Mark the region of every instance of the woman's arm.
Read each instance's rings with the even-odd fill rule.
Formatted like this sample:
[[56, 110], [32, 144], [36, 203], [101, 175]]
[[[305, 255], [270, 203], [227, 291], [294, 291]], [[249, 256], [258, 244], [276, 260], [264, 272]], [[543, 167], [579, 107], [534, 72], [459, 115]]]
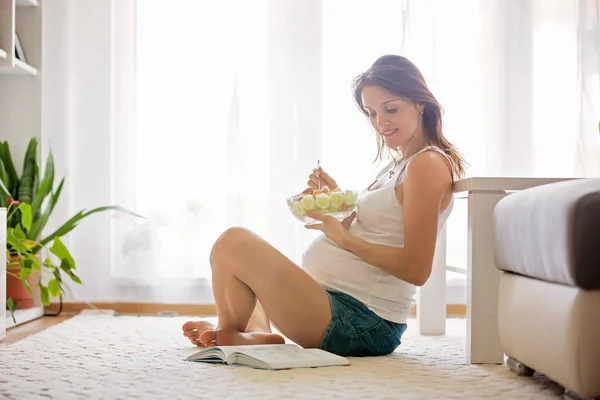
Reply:
[[437, 238], [437, 226], [443, 198], [452, 191], [452, 181], [448, 163], [440, 155], [433, 152], [423, 152], [412, 159], [407, 166], [402, 187], [403, 216], [405, 239], [403, 248], [372, 244], [347, 232], [341, 244], [346, 249], [352, 252], [367, 262], [380, 268], [398, 278], [415, 285], [422, 286], [430, 277]]

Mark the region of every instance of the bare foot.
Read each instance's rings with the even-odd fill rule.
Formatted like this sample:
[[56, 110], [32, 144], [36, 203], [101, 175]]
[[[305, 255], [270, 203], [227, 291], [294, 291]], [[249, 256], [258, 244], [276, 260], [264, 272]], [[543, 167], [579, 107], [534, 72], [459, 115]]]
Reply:
[[281, 335], [268, 332], [253, 331], [251, 332], [239, 332], [231, 330], [221, 329], [207, 329], [199, 336], [199, 342], [206, 347], [211, 347], [217, 345], [227, 346], [232, 345], [246, 345], [269, 344], [284, 344], [285, 340]]
[[183, 334], [186, 337], [195, 345], [202, 347], [206, 346], [200, 342], [199, 338], [201, 334], [208, 330], [213, 330], [216, 328], [214, 324], [206, 321], [188, 321], [182, 326]]

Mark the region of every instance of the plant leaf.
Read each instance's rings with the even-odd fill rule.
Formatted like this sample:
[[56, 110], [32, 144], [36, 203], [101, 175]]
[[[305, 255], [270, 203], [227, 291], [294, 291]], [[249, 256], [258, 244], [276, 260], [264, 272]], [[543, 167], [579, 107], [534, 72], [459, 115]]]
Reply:
[[71, 273], [70, 277], [75, 283], [82, 284], [82, 282], [78, 276], [73, 273]]
[[51, 296], [56, 297], [60, 295], [60, 290], [59, 285], [56, 279], [51, 279], [48, 283], [48, 291]]
[[40, 215], [40, 209], [44, 199], [47, 195], [51, 193], [53, 185], [55, 172], [54, 165], [54, 161], [52, 152], [50, 152], [47, 159], [43, 179], [33, 201], [32, 206], [32, 214], [34, 217]]
[[[63, 187], [64, 183], [64, 177], [60, 183], [58, 187], [56, 192], [52, 194], [47, 206], [45, 210], [41, 216], [34, 222], [32, 227], [28, 235], [29, 238], [34, 240], [38, 237], [45, 226], [57, 202]], [[49, 242], [50, 240], [46, 241]]]
[[14, 228], [7, 228], [6, 234], [7, 236], [7, 245], [9, 245], [20, 253], [25, 253], [29, 250], [28, 247], [23, 244], [21, 240], [16, 237], [15, 236], [14, 232]]
[[70, 253], [62, 241], [57, 236], [54, 240], [53, 244], [49, 250], [53, 254], [57, 256], [61, 261], [61, 265], [64, 261], [69, 269], [76, 269], [75, 262]]
[[21, 268], [19, 275], [21, 279], [22, 280], [26, 280], [30, 274], [31, 273], [31, 269], [29, 268]]
[[13, 300], [12, 298], [7, 298], [6, 303], [6, 304], [11, 311], [14, 311], [16, 308], [16, 304]]
[[40, 282], [42, 281], [38, 282], [38, 285], [40, 289], [40, 295], [42, 302], [44, 306], [48, 306], [50, 304], [49, 297], [48, 289]]
[[16, 194], [16, 187], [17, 189], [19, 179], [13, 162], [8, 142], [0, 142], [0, 160], [1, 158], [8, 176], [8, 180], [4, 182], [10, 193], [10, 197], [13, 198]]
[[26, 239], [26, 235], [25, 234], [21, 228], [21, 225], [17, 225], [14, 229], [13, 227], [13, 233], [16, 239], [23, 241]]
[[6, 299], [6, 304], [10, 312], [13, 322], [14, 323], [16, 324], [16, 320], [14, 315], [14, 311], [16, 310], [17, 305], [13, 300], [13, 299], [9, 297], [9, 298]]
[[12, 199], [14, 199], [13, 198], [10, 192], [4, 182], [4, 180], [1, 176], [0, 179], [0, 190], [1, 190], [0, 194], [4, 200], [5, 197]]
[[61, 260], [60, 266], [60, 270], [61, 269], [70, 276], [72, 275], [72, 273], [68, 264], [66, 260]]
[[21, 278], [21, 281], [26, 290], [30, 293], [32, 293], [32, 289], [27, 279], [25, 279]]
[[22, 202], [23, 203], [20, 203], [18, 208], [21, 213], [21, 223], [28, 232], [31, 228], [32, 220], [32, 209], [30, 204]]
[[[37, 258], [34, 253], [33, 254], [29, 252], [28, 253], [22, 254], [21, 257], [25, 259], [25, 264], [27, 268], [32, 268], [37, 270], [41, 270], [41, 267]], [[33, 244], [32, 247], [34, 246]]]
[[32, 288], [31, 288], [29, 283], [28, 278], [31, 273], [31, 268], [24, 268], [22, 267], [19, 273], [20, 278], [23, 285], [28, 292], [32, 293]]
[[34, 194], [34, 187], [36, 182], [37, 166], [37, 140], [34, 136], [30, 141], [26, 152], [23, 166], [23, 170], [18, 191], [18, 201], [25, 202], [31, 204]]
[[96, 213], [110, 210], [117, 211], [132, 215], [141, 218], [145, 218], [120, 206], [105, 206], [103, 207], [99, 207], [86, 212], [82, 210], [66, 222], [59, 228], [57, 230], [40, 241], [40, 243], [42, 246], [46, 244], [52, 240], [56, 237], [61, 237], [72, 230], [77, 226], [80, 221], [93, 214]]
[[82, 284], [82, 282], [78, 276], [74, 274], [67, 264], [65, 260], [64, 259], [61, 263], [60, 267], [75, 283]]
[[5, 168], [4, 163], [0, 157], [0, 207], [7, 207], [7, 201], [6, 199], [11, 197], [10, 191], [8, 188], [10, 186], [8, 174]]

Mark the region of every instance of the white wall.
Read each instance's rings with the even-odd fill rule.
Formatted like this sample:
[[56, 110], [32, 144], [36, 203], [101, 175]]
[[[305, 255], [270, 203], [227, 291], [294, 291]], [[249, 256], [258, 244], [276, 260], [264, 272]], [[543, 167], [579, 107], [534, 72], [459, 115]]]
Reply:
[[[44, 2], [44, 57], [43, 112], [44, 140], [49, 140], [55, 157], [57, 177], [66, 176], [64, 195], [48, 227], [48, 232], [83, 208], [87, 209], [110, 204], [111, 193], [107, 168], [110, 161], [110, 144], [111, 112], [110, 108], [111, 30], [111, 14], [112, 0], [52, 0]], [[93, 274], [94, 269], [109, 264], [109, 215], [94, 215], [80, 224], [76, 229], [76, 235], [70, 234], [66, 239], [79, 268], [79, 274], [85, 286], [71, 284], [76, 299], [83, 300], [95, 299], [104, 284], [98, 275]]]
[[[72, 159], [69, 146], [70, 142], [69, 138], [72, 133], [69, 118], [69, 98], [70, 82], [68, 78], [70, 71], [69, 59], [70, 53], [68, 43], [68, 9], [66, 0], [44, 1], [43, 8], [43, 35], [44, 45], [42, 49], [42, 56], [44, 60], [43, 74], [49, 78], [43, 80], [42, 91], [42, 101], [44, 105], [42, 115], [43, 137], [43, 157], [45, 161], [49, 149], [52, 150], [55, 160], [55, 169], [57, 180], [71, 170]], [[58, 223], [69, 218], [71, 201], [71, 197], [67, 189], [59, 201], [49, 222], [48, 229], [56, 229]]]

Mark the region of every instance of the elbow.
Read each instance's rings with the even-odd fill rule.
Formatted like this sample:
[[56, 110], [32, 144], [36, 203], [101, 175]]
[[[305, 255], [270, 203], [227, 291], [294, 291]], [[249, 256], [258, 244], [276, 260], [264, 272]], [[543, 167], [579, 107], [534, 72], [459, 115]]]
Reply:
[[415, 286], [420, 287], [424, 285], [428, 280], [431, 274], [431, 268], [424, 268], [421, 264], [417, 263], [412, 263], [407, 272], [404, 276], [399, 278]]
[[424, 285], [427, 281], [429, 277], [430, 276], [418, 276], [414, 278], [413, 282], [410, 282], [414, 285], [420, 287]]

